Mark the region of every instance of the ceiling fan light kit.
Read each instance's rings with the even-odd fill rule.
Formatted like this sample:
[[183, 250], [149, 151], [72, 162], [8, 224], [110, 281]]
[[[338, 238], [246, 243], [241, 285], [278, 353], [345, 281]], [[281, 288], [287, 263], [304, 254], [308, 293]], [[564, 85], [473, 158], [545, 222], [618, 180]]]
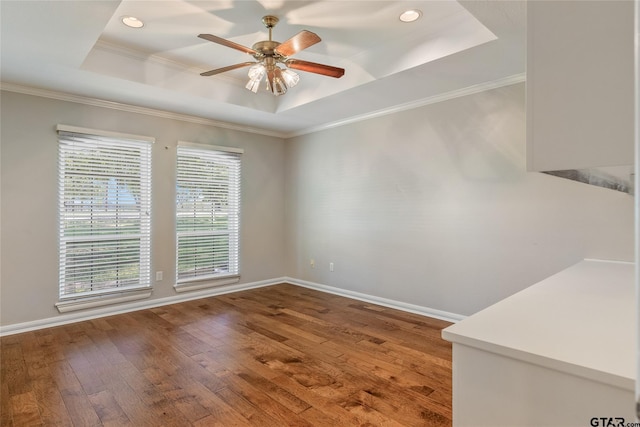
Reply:
[[[232, 48], [243, 52], [252, 55], [257, 62], [245, 62], [201, 73], [202, 76], [209, 76], [240, 68], [250, 66], [248, 74], [249, 80], [245, 87], [255, 93], [259, 90], [261, 80], [266, 80], [265, 88], [276, 96], [284, 94], [298, 83], [301, 78], [292, 69], [338, 78], [344, 75], [345, 69], [302, 60], [290, 59], [291, 56], [321, 41], [320, 37], [311, 31], [303, 30], [286, 41], [281, 43], [272, 40], [272, 29], [278, 23], [279, 19], [271, 15], [262, 17], [262, 22], [269, 31], [269, 40], [257, 42], [250, 48], [210, 34], [199, 34], [200, 38]], [[278, 65], [283, 64], [285, 69]]]

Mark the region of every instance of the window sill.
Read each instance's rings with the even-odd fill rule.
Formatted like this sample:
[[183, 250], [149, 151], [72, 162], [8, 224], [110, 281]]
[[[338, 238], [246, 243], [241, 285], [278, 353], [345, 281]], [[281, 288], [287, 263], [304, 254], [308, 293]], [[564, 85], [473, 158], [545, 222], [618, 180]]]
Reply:
[[174, 286], [175, 291], [179, 293], [184, 292], [192, 291], [238, 283], [240, 280], [240, 275], [233, 275], [231, 276], [226, 276], [218, 278], [212, 278], [200, 280], [196, 280], [192, 281], [179, 283]]
[[152, 289], [146, 289], [142, 290], [125, 292], [118, 294], [113, 294], [98, 296], [91, 296], [57, 302], [55, 305], [59, 312], [63, 313], [98, 307], [103, 306], [149, 298], [152, 293]]

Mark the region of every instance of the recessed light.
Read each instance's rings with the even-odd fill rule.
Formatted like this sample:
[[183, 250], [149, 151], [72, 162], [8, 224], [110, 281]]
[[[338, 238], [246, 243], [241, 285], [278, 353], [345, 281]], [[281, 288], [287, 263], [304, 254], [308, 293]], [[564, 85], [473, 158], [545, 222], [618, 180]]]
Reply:
[[134, 28], [140, 28], [144, 26], [144, 23], [139, 19], [135, 17], [131, 16], [123, 16], [122, 19], [123, 24], [129, 27]]
[[420, 10], [414, 9], [410, 10], [408, 10], [403, 12], [399, 17], [401, 21], [406, 23], [413, 22], [420, 18], [422, 14]]

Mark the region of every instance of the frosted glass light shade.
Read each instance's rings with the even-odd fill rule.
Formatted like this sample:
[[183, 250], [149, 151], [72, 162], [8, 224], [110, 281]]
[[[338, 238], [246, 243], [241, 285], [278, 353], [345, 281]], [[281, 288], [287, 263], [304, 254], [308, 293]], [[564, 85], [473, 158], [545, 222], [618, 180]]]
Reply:
[[285, 94], [287, 91], [287, 86], [283, 78], [283, 74], [280, 68], [276, 67], [272, 75], [270, 75], [271, 79], [270, 83], [272, 92], [277, 96]]
[[254, 65], [249, 69], [248, 74], [249, 78], [252, 80], [260, 80], [264, 77], [266, 70], [264, 65], [259, 63], [259, 64]]
[[258, 63], [250, 68], [248, 72], [249, 80], [245, 87], [255, 93], [257, 93], [262, 79], [265, 78], [267, 91], [271, 92], [277, 96], [285, 94], [288, 89], [296, 85], [300, 79], [298, 74], [291, 70], [287, 69], [283, 69], [272, 63], [267, 64], [266, 66], [262, 63]]
[[260, 85], [261, 80], [259, 79], [251, 79], [247, 84], [245, 87], [246, 87], [246, 89], [250, 90], [255, 93], [257, 93], [258, 90]]
[[289, 69], [285, 69], [281, 73], [285, 83], [290, 88], [294, 87], [299, 81], [299, 75], [293, 71]]

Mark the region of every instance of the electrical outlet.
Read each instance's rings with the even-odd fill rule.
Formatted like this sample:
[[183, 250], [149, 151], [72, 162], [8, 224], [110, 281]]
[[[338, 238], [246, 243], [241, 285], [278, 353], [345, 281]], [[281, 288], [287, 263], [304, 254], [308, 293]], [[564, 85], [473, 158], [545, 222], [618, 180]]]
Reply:
[[332, 262], [329, 263], [329, 268], [330, 272], [333, 272], [334, 270], [334, 263]]
[[310, 265], [312, 269], [315, 269], [315, 260], [313, 259], [310, 260]]
[[161, 271], [157, 271], [156, 274], [156, 281], [162, 281], [163, 279], [163, 272]]

